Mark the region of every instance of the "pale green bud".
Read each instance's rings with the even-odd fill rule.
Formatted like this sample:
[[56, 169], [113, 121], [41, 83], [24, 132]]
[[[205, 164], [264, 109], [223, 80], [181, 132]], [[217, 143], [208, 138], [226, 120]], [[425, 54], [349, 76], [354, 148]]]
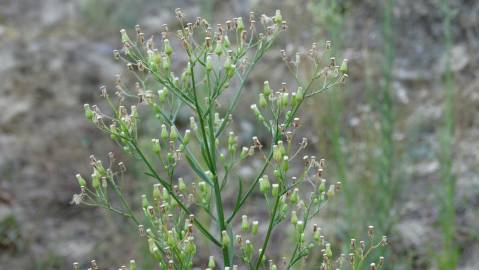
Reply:
[[199, 192], [202, 194], [206, 194], [207, 192], [206, 182], [203, 181], [198, 183]]
[[279, 179], [279, 178], [283, 177], [281, 175], [281, 172], [278, 170], [276, 168], [273, 172], [274, 176]]
[[272, 184], [272, 195], [273, 197], [277, 197], [279, 194], [279, 184]]
[[209, 54], [206, 58], [206, 69], [209, 73], [213, 68], [212, 60], [210, 55]]
[[283, 19], [282, 18], [281, 12], [280, 10], [276, 10], [275, 15], [273, 17], [273, 22], [277, 24], [281, 24]]
[[92, 121], [94, 116], [94, 113], [91, 108], [89, 104], [84, 104], [84, 108], [85, 116], [89, 121]]
[[299, 220], [300, 221], [297, 221], [296, 225], [296, 229], [298, 233], [299, 234], [303, 232], [304, 228], [304, 226], [303, 221]]
[[340, 71], [341, 73], [346, 74], [348, 73], [348, 59], [344, 59], [340, 67]]
[[146, 194], [142, 194], [142, 206], [143, 208], [147, 208], [150, 204], [147, 198]]
[[166, 87], [162, 88], [164, 89], [158, 91], [158, 96], [160, 103], [166, 102], [165, 101], [168, 95], [168, 92]]
[[171, 126], [169, 137], [170, 141], [176, 141], [178, 137], [178, 132], [175, 126]]
[[224, 35], [223, 38], [223, 45], [225, 48], [229, 48], [231, 44], [227, 35]]
[[223, 52], [223, 45], [221, 43], [217, 42], [216, 45], [215, 49], [215, 53], [217, 56], [221, 56]]
[[272, 93], [272, 91], [269, 84], [269, 81], [264, 81], [263, 92], [263, 93], [265, 97], [269, 97]]
[[325, 192], [326, 188], [326, 180], [324, 179], [322, 179], [318, 189], [319, 193], [321, 193]]
[[251, 259], [253, 251], [253, 246], [251, 242], [249, 241], [251, 240], [246, 240], [245, 242], [245, 246], [244, 250], [246, 262], [247, 261], [249, 262]]
[[231, 240], [227, 232], [228, 231], [223, 230], [225, 231], [222, 231], [222, 241], [223, 247], [228, 247], [230, 245], [231, 241]]
[[130, 42], [130, 39], [125, 29], [122, 29], [120, 30], [122, 43], [125, 43]]
[[148, 244], [150, 253], [155, 254], [159, 251], [158, 246], [156, 244], [154, 239], [152, 238], [148, 238]]
[[165, 201], [169, 199], [170, 196], [168, 190], [165, 188], [163, 188], [162, 191], [162, 196]]
[[270, 184], [267, 174], [259, 179], [260, 191], [265, 194], [269, 193], [270, 188]]
[[291, 105], [293, 108], [297, 106], [298, 103], [295, 91], [293, 94], [292, 92], [291, 99]]
[[189, 144], [191, 136], [191, 132], [188, 128], [186, 131], [185, 129], [185, 134], [183, 138], [183, 142], [185, 146], [186, 145]]
[[328, 257], [332, 257], [333, 254], [332, 253], [331, 247], [330, 243], [326, 243], [325, 248], [325, 252]]
[[76, 178], [80, 187], [84, 187], [86, 186], [86, 182], [84, 178], [79, 174], [76, 174]]
[[264, 94], [262, 93], [260, 93], [259, 96], [259, 103], [260, 107], [264, 108], [265, 107], [267, 106], [267, 101]]
[[286, 153], [286, 147], [285, 149], [283, 141], [278, 141], [278, 146], [281, 153], [281, 155], [285, 155]]
[[328, 199], [334, 197], [335, 193], [335, 185], [330, 185], [327, 193]]
[[242, 216], [242, 221], [241, 226], [243, 231], [245, 232], [249, 230], [250, 226], [248, 219], [249, 218], [245, 215]]
[[253, 221], [252, 224], [252, 228], [251, 228], [253, 236], [254, 235], [256, 235], [258, 231], [259, 226], [259, 222], [257, 221]]
[[243, 159], [247, 157], [248, 156], [249, 148], [247, 147], [242, 147], [242, 150], [240, 154], [240, 159]]
[[214, 269], [215, 267], [215, 263], [214, 256], [210, 256], [209, 259], [208, 266], [210, 269]]
[[98, 189], [99, 188], [101, 184], [100, 180], [100, 176], [96, 170], [95, 170], [91, 177], [92, 177], [92, 185], [94, 189]]
[[136, 270], [138, 269], [136, 264], [135, 260], [130, 260], [130, 265], [129, 270]]
[[292, 193], [290, 199], [291, 203], [295, 204], [297, 203], [299, 199], [298, 192], [298, 188], [295, 188]]
[[273, 145], [273, 159], [277, 162], [279, 162], [282, 158], [282, 154], [278, 146], [279, 145]]
[[161, 147], [159, 139], [152, 139], [152, 148], [154, 153], [158, 155], [161, 153]]
[[164, 39], [164, 53], [168, 55], [171, 55], [173, 52], [173, 50], [168, 39]]
[[237, 31], [241, 33], [245, 28], [242, 17], [238, 17], [237, 20]]
[[285, 107], [288, 105], [289, 101], [289, 93], [283, 93], [281, 96], [281, 104], [284, 108]]
[[298, 217], [297, 216], [296, 211], [292, 211], [291, 214], [291, 224], [296, 225], [298, 221]]
[[283, 159], [283, 164], [282, 162], [283, 168], [284, 171], [288, 171], [289, 167], [289, 158], [288, 156], [284, 156]]
[[162, 140], [167, 140], [169, 136], [168, 133], [167, 129], [165, 124], [162, 124], [161, 129], [161, 135], [160, 135]]
[[304, 98], [304, 92], [302, 87], [298, 87], [296, 94], [296, 98], [298, 102], [301, 102]]
[[194, 117], [190, 117], [190, 126], [193, 131], [196, 131], [197, 129], [197, 125]]
[[167, 54], [166, 56], [166, 54], [162, 56], [162, 65], [163, 69], [168, 70], [169, 70], [171, 66], [170, 59]]
[[184, 178], [179, 178], [178, 181], [178, 188], [180, 192], [185, 192], [186, 188], [186, 185], [183, 179]]
[[[156, 184], [153, 186], [153, 190], [152, 195], [154, 200], [156, 201], [160, 201], [161, 199], [161, 186], [160, 184]], [[146, 203], [148, 203], [147, 200]]]

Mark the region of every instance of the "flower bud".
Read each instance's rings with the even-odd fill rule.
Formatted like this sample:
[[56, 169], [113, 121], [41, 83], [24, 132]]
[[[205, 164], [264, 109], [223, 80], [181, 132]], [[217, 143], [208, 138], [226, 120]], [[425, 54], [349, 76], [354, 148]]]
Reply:
[[156, 184], [153, 186], [153, 190], [152, 195], [154, 200], [156, 201], [160, 201], [161, 199], [161, 186], [160, 184]]
[[229, 48], [231, 44], [227, 35], [224, 35], [223, 38], [223, 44], [224, 48]]
[[76, 174], [76, 178], [80, 187], [84, 187], [86, 186], [86, 182], [84, 178], [79, 174]]
[[251, 261], [251, 259], [253, 251], [253, 246], [251, 242], [249, 241], [251, 240], [246, 240], [245, 242], [245, 246], [244, 250], [245, 258], [247, 262]]
[[253, 220], [252, 225], [251, 231], [253, 235], [256, 235], [258, 231], [259, 223], [258, 221], [254, 221]]
[[301, 102], [304, 98], [304, 94], [303, 89], [302, 87], [298, 87], [297, 91], [296, 92], [296, 98], [298, 102]]
[[206, 58], [206, 68], [207, 72], [210, 72], [213, 68], [212, 60], [210, 55], [209, 54]]
[[183, 179], [184, 178], [179, 178], [178, 181], [178, 188], [180, 192], [185, 192], [186, 188], [186, 185]]
[[335, 193], [335, 185], [330, 185], [327, 193], [328, 199], [334, 197]]
[[144, 194], [140, 197], [142, 197], [142, 206], [143, 208], [147, 208], [150, 204], [148, 200], [146, 195]]
[[96, 170], [95, 171], [92, 175], [91, 178], [92, 176], [92, 185], [94, 189], [98, 189], [100, 186], [101, 185], [100, 180], [100, 176]]
[[267, 174], [259, 179], [260, 191], [265, 194], [269, 193], [270, 188], [270, 184]]
[[245, 215], [242, 216], [242, 221], [241, 225], [242, 229], [244, 232], [248, 231], [250, 226], [249, 224], [248, 217]]
[[135, 260], [130, 260], [130, 265], [129, 270], [137, 270], [137, 266]]
[[186, 131], [185, 129], [185, 134], [183, 138], [183, 144], [185, 145], [189, 144], [191, 136], [191, 132], [188, 128]]
[[279, 184], [272, 184], [272, 195], [273, 197], [277, 197], [279, 194]]
[[208, 267], [211, 269], [214, 269], [215, 267], [215, 263], [214, 256], [210, 256], [209, 259], [208, 263]]
[[161, 152], [161, 146], [159, 140], [160, 139], [152, 139], [152, 145], [153, 143], [152, 149], [155, 154], [159, 155]]
[[227, 232], [228, 231], [223, 230], [222, 233], [222, 241], [223, 247], [228, 247], [230, 245], [231, 241], [231, 240]]
[[169, 137], [170, 141], [176, 141], [178, 137], [178, 132], [175, 126], [171, 126]]
[[94, 116], [94, 113], [90, 107], [90, 105], [88, 104], [84, 104], [85, 117], [90, 121], [92, 121]]
[[282, 176], [280, 171], [275, 169], [273, 172], [274, 176], [279, 179], [279, 178], [283, 177]]
[[169, 57], [173, 52], [173, 50], [168, 39], [164, 39], [164, 53], [168, 55]]
[[162, 124], [161, 129], [161, 139], [163, 140], [167, 140], [169, 136], [168, 133], [167, 129], [165, 124]]
[[333, 254], [332, 253], [331, 247], [330, 243], [326, 243], [325, 248], [325, 252], [327, 256], [331, 258]]
[[162, 56], [162, 61], [161, 59], [162, 64], [162, 68], [168, 71], [169, 70], [171, 66], [170, 59], [167, 54], [166, 56], [166, 54]]
[[265, 107], [267, 106], [267, 101], [264, 94], [262, 93], [260, 93], [259, 96], [259, 103], [260, 107], [264, 108]]
[[168, 95], [168, 92], [166, 87], [162, 88], [164, 89], [158, 91], [158, 96], [160, 103], [166, 102], [165, 101]]
[[296, 211], [292, 211], [291, 214], [291, 224], [296, 225], [298, 221], [298, 217], [297, 216]]
[[289, 93], [283, 93], [281, 96], [281, 104], [284, 108], [285, 107], [288, 105], [289, 101]]
[[278, 8], [278, 10], [276, 10], [275, 15], [273, 17], [273, 22], [276, 24], [281, 24], [283, 20], [282, 17], [281, 12]]
[[299, 199], [298, 192], [298, 188], [295, 188], [292, 193], [290, 199], [291, 203], [295, 204], [297, 203]]
[[304, 229], [304, 224], [302, 220], [298, 220], [300, 221], [297, 221], [296, 226], [296, 230], [299, 236], [303, 231]]
[[341, 73], [346, 74], [348, 73], [348, 59], [344, 59], [340, 67], [340, 71]]
[[237, 31], [241, 33], [245, 28], [242, 18], [243, 17], [238, 17], [236, 22], [237, 24]]
[[296, 95], [298, 93], [294, 92], [291, 95], [291, 105], [294, 109], [296, 107], [298, 103]]
[[247, 147], [242, 147], [242, 150], [240, 154], [240, 159], [243, 159], [247, 157], [248, 156], [249, 148]]
[[148, 244], [150, 253], [155, 254], [158, 252], [158, 248], [156, 244], [154, 239], [152, 238], [148, 238]]
[[322, 179], [318, 189], [319, 193], [321, 193], [325, 192], [326, 188], [326, 180], [324, 179]]
[[279, 145], [273, 145], [273, 159], [277, 162], [279, 162], [282, 158], [282, 154], [278, 146]]
[[217, 56], [221, 56], [223, 52], [223, 45], [219, 42], [217, 42], [216, 45], [215, 49], [215, 53]]
[[283, 169], [285, 172], [288, 171], [289, 167], [289, 158], [288, 156], [284, 156], [283, 159], [283, 161], [282, 165]]
[[122, 29], [120, 30], [122, 43], [126, 43], [130, 42], [130, 39], [125, 29]]
[[194, 131], [198, 130], [197, 129], [197, 125], [194, 117], [190, 117], [190, 128]]
[[269, 81], [264, 81], [263, 92], [263, 93], [265, 97], [269, 97], [271, 95], [272, 91], [269, 85]]

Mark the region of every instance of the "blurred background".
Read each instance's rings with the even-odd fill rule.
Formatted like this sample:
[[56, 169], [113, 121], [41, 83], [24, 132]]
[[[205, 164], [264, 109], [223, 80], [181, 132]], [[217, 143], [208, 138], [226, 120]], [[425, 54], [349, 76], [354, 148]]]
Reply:
[[[219, 24], [234, 16], [247, 16], [250, 11], [272, 15], [276, 9], [282, 9], [284, 18], [289, 21], [289, 29], [266, 58], [269, 63], [257, 67], [251, 79], [251, 86], [257, 86], [264, 80], [280, 82], [285, 71], [278, 50], [286, 48], [289, 53], [308, 51], [312, 42], [332, 41], [338, 59], [349, 58], [350, 78], [347, 85], [321, 95], [305, 107], [306, 127], [303, 134], [313, 138], [315, 155], [327, 159], [326, 178], [343, 182], [344, 188], [338, 202], [330, 205], [319, 222], [339, 252], [351, 237], [364, 234], [368, 225], [373, 225], [392, 242], [386, 252], [387, 269], [479, 269], [479, 125], [479, 1], [471, 0], [236, 0], [0, 0], [0, 269], [69, 269], [73, 261], [86, 262], [93, 258], [105, 265], [120, 265], [133, 257], [147, 269], [154, 269], [143, 252], [147, 249], [136, 237], [135, 229], [124, 221], [96, 209], [72, 206], [69, 202], [78, 189], [74, 176], [78, 171], [87, 174], [90, 153], [103, 157], [111, 150], [121, 157], [120, 150], [83, 118], [83, 104], [100, 102], [98, 87], [102, 84], [112, 85], [115, 75], [126, 70], [113, 60], [111, 51], [120, 46], [119, 28], [131, 29], [140, 23], [147, 33], [158, 34], [162, 24], [175, 22], [174, 9], [180, 6], [190, 19], [200, 15]], [[254, 117], [246, 112], [241, 124], [243, 131], [256, 130]], [[135, 198], [148, 186], [131, 182], [131, 195]], [[132, 178], [141, 177], [141, 168], [130, 160]], [[313, 259], [308, 264], [310, 269], [318, 269]], [[239, 109], [249, 113], [247, 101]], [[200, 256], [208, 256], [209, 250], [200, 250]], [[250, 89], [252, 101], [256, 89]]]

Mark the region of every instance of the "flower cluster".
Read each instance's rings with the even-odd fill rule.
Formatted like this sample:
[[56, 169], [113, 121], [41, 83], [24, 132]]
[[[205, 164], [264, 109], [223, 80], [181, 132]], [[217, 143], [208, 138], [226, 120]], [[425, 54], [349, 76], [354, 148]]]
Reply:
[[[341, 188], [341, 183], [328, 184], [322, 176], [326, 161], [303, 153], [308, 144], [308, 138], [299, 138], [298, 133], [301, 125], [300, 108], [304, 100], [345, 81], [348, 70], [346, 59], [338, 66], [331, 54], [331, 42], [320, 45], [314, 43], [306, 54], [297, 54], [291, 58], [284, 50], [280, 54], [294, 80], [293, 84], [281, 83], [276, 90], [267, 80], [257, 93], [258, 101], [250, 106], [255, 117], [266, 129], [269, 139], [253, 137], [248, 145], [240, 146], [232, 124], [233, 115], [244, 91], [250, 74], [281, 33], [288, 29], [279, 9], [272, 17], [262, 14], [258, 24], [252, 11], [247, 21], [240, 16], [212, 27], [204, 18], [196, 18], [189, 23], [181, 10], [177, 9], [176, 15], [181, 29], [172, 33], [167, 25], [162, 26], [160, 45], [154, 37], [146, 39], [141, 27], [136, 27], [136, 37], [132, 40], [125, 30], [121, 30], [122, 49], [113, 51], [114, 57], [123, 62], [137, 81], [131, 90], [119, 75], [116, 80], [114, 95], [105, 87], [99, 88], [110, 107], [111, 116], [96, 106], [84, 105], [86, 118], [111, 137], [127, 154], [143, 163], [147, 175], [157, 182], [141, 198], [142, 218], [131, 205], [121, 186], [126, 168], [122, 162], [116, 163], [114, 156], [109, 154], [108, 168], [91, 155], [92, 175], [88, 180], [77, 174], [82, 193], [74, 197], [74, 202], [101, 207], [130, 219], [138, 226], [139, 235], [146, 240], [151, 255], [162, 269], [192, 269], [196, 262], [198, 238], [205, 239], [220, 252], [222, 256], [211, 256], [207, 265], [209, 269], [238, 269], [239, 263], [250, 269], [289, 269], [318, 247], [323, 253], [322, 269], [331, 269], [333, 260], [330, 244], [325, 241], [319, 227], [310, 222]], [[290, 224], [294, 244], [290, 254], [280, 259], [270, 250], [271, 236], [281, 223]], [[262, 194], [268, 211], [268, 218], [262, 221], [249, 219], [245, 205], [252, 201], [252, 194]], [[143, 110], [151, 112], [157, 120], [157, 135], [145, 141], [141, 129]], [[254, 178], [243, 180], [235, 173], [247, 159], [261, 160], [263, 164]], [[233, 207], [227, 207], [224, 190], [238, 186]], [[368, 254], [360, 243], [360, 254], [353, 250], [352, 265], [360, 264]], [[178, 116], [186, 112], [190, 116], [189, 127], [178, 127]], [[178, 165], [188, 165], [190, 172], [180, 169]], [[137, 269], [133, 260], [129, 269]], [[259, 228], [266, 228], [264, 234]]]

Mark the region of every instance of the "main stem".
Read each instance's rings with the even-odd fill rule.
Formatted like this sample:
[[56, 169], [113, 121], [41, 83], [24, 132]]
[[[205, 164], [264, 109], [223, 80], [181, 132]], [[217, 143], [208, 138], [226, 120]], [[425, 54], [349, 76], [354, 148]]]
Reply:
[[[217, 176], [216, 161], [216, 148], [214, 124], [214, 102], [210, 99], [208, 103], [210, 113], [208, 116], [208, 131], [206, 128], [205, 123], [200, 105], [198, 101], [198, 97], [194, 72], [194, 63], [190, 62], [191, 79], [194, 97], [195, 108], [199, 119], [203, 142], [207, 153], [206, 158], [209, 164], [209, 168], [213, 176], [212, 183], [213, 181], [214, 193], [219, 227], [219, 231], [222, 241], [223, 239], [222, 232], [226, 230], [226, 225], [220, 187]], [[226, 266], [230, 266], [230, 261], [228, 247], [222, 243], [222, 248], [224, 264]], [[209, 136], [206, 136], [208, 132]]]

